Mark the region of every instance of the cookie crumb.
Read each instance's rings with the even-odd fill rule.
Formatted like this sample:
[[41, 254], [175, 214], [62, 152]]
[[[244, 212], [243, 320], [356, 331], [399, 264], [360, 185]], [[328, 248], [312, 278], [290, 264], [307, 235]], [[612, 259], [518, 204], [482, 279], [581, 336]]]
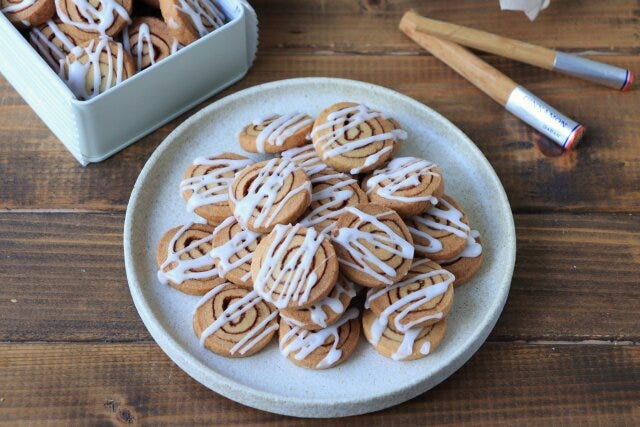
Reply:
[[10, 299], [11, 303], [17, 303], [17, 299], [11, 299], [11, 301]]

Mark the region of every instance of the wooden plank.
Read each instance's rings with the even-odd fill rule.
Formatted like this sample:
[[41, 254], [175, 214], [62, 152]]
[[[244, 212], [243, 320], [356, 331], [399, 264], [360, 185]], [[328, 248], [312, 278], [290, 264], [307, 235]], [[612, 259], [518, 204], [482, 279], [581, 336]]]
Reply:
[[190, 378], [168, 359], [154, 343], [129, 343], [125, 344], [0, 344], [0, 374], [2, 381], [0, 392], [0, 423], [11, 425], [20, 422], [32, 425], [99, 425], [120, 424], [181, 425], [199, 423], [233, 425], [280, 425], [285, 422], [295, 425], [396, 425], [470, 424], [474, 425], [567, 424], [631, 425], [638, 422], [640, 394], [640, 346], [567, 346], [503, 344], [487, 344], [459, 371], [435, 389], [394, 408], [354, 418], [317, 421], [288, 418], [248, 408], [215, 394]]
[[[123, 218], [122, 214], [76, 213], [2, 213], [0, 217], [0, 271], [4, 280], [0, 290], [0, 309], [3, 319], [0, 323], [0, 341], [133, 341], [150, 339], [136, 312], [129, 294], [124, 271], [121, 236]], [[634, 313], [640, 312], [640, 289], [637, 285], [640, 272], [640, 217], [623, 215], [524, 215], [516, 215], [518, 242], [517, 265], [510, 295], [504, 312], [490, 339], [496, 341], [525, 340], [601, 340], [640, 341], [640, 323]]]
[[[625, 94], [502, 59], [491, 59], [491, 63], [559, 109], [588, 126], [587, 134], [575, 151], [559, 158], [547, 158], [535, 147], [535, 132], [432, 57], [398, 56], [305, 56], [262, 55], [248, 76], [218, 97], [261, 82], [300, 76], [333, 76], [365, 80], [395, 89], [429, 105], [450, 119], [475, 141], [491, 162], [503, 182], [515, 211], [588, 211], [640, 212], [640, 135], [637, 131], [640, 126], [640, 91]], [[80, 167], [71, 156], [6, 82], [1, 79], [0, 94], [6, 101], [0, 103], [0, 169], [5, 190], [0, 192], [0, 209], [63, 209], [124, 210], [135, 179], [149, 155], [168, 133], [191, 113], [186, 114], [103, 163]], [[640, 56], [606, 57], [609, 62], [619, 65], [631, 64], [640, 70]]]
[[624, 0], [601, 2], [556, 1], [532, 23], [521, 12], [501, 12], [497, 1], [485, 0], [470, 2], [452, 2], [447, 0], [413, 1], [347, 0], [333, 1], [317, 0], [294, 2], [283, 0], [260, 0], [252, 2], [258, 13], [260, 24], [261, 50], [266, 51], [325, 52], [358, 53], [368, 54], [386, 52], [419, 53], [420, 49], [396, 30], [402, 13], [411, 8], [426, 16], [487, 31], [536, 44], [567, 51], [598, 51], [604, 55], [615, 52], [638, 53], [637, 35], [638, 7], [636, 3]]

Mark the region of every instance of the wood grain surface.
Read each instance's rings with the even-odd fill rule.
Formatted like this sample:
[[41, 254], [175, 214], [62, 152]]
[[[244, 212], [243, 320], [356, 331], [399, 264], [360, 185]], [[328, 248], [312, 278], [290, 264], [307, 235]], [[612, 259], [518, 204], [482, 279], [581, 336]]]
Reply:
[[[417, 424], [522, 425], [577, 424], [629, 425], [640, 424], [640, 134], [640, 96], [637, 87], [626, 94], [480, 52], [482, 58], [566, 114], [587, 125], [587, 134], [576, 150], [561, 157], [542, 155], [537, 134], [396, 30], [401, 14], [412, 7], [423, 15], [594, 58], [640, 73], [640, 2], [629, 0], [594, 1], [554, 0], [533, 24], [521, 13], [499, 11], [497, 0], [458, 1], [442, 0], [252, 0], [260, 19], [260, 50], [253, 68], [242, 81], [104, 162], [82, 168], [2, 77], [0, 84], [0, 279], [0, 425], [186, 425], [190, 424], [401, 425]], [[516, 269], [506, 308], [488, 341], [466, 365], [438, 387], [402, 405], [365, 416], [318, 422], [283, 417], [241, 406], [202, 387], [173, 364], [153, 342], [134, 309], [124, 274], [122, 240], [124, 211], [138, 172], [158, 144], [190, 114], [230, 93], [268, 81], [301, 76], [333, 76], [368, 81], [398, 90], [434, 108], [463, 130], [487, 156], [502, 181], [515, 213], [518, 242]]]

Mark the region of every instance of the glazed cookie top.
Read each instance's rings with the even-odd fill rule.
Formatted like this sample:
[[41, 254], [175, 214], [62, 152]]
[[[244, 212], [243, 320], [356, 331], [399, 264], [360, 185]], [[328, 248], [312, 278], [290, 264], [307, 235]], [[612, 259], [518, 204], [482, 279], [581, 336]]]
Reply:
[[71, 35], [71, 26], [57, 21], [49, 20], [47, 23], [37, 28], [33, 28], [30, 33], [30, 42], [38, 51], [45, 60], [56, 72], [60, 72], [61, 63], [72, 50], [81, 42]]
[[191, 43], [224, 25], [226, 18], [224, 13], [214, 0], [159, 0], [160, 7], [163, 18], [175, 38], [185, 46]]
[[456, 257], [466, 246], [470, 230], [467, 217], [457, 204], [451, 197], [444, 195], [439, 199], [437, 204], [421, 214], [407, 219], [407, 223], [415, 244], [416, 251], [433, 260], [446, 260]]
[[266, 300], [272, 303], [279, 309], [289, 308], [294, 309], [310, 306], [320, 301], [330, 293], [336, 282], [338, 275], [338, 264], [334, 250], [328, 239], [311, 228], [304, 228], [299, 224], [294, 225], [277, 225], [271, 233], [262, 239], [254, 254], [251, 267], [251, 272], [255, 290]]
[[413, 262], [411, 269], [405, 278], [400, 282], [381, 289], [372, 289], [368, 292], [365, 307], [370, 308], [378, 317], [376, 327], [385, 327], [387, 322], [393, 323], [393, 328], [400, 332], [405, 332], [409, 329], [416, 326], [423, 327], [437, 322], [447, 315], [453, 303], [453, 284], [455, 276], [433, 261], [423, 258]]
[[311, 184], [305, 173], [292, 162], [286, 159], [277, 158], [257, 163], [244, 169], [237, 174], [229, 189], [229, 201], [234, 215], [240, 224], [253, 231], [266, 233], [272, 230], [275, 225], [291, 223], [298, 219], [307, 208], [311, 200]]
[[409, 270], [413, 259], [414, 251], [413, 243], [407, 227], [397, 213], [382, 206], [371, 204], [362, 204], [357, 206], [345, 208], [345, 212], [340, 216], [331, 234], [332, 241], [335, 245], [343, 274], [356, 283], [369, 287], [379, 287], [392, 284], [402, 280]]
[[161, 283], [168, 284], [185, 293], [197, 295], [202, 295], [225, 281], [220, 278], [212, 258], [208, 255], [213, 247], [214, 231], [213, 227], [208, 225], [192, 223], [173, 228], [163, 235], [159, 243], [156, 254], [156, 260], [158, 267], [157, 277]]
[[229, 204], [229, 188], [238, 172], [253, 164], [253, 160], [241, 155], [233, 153], [223, 153], [210, 157], [199, 157], [194, 160], [185, 173], [180, 185], [181, 194], [186, 201], [188, 210], [193, 212], [216, 225], [233, 214]]
[[258, 296], [256, 292], [227, 283], [218, 286], [205, 295], [197, 304], [194, 312], [193, 327], [201, 345], [216, 353], [224, 356], [239, 357], [252, 355], [264, 347], [273, 337], [278, 328], [278, 311]]
[[3, 13], [7, 18], [11, 22], [18, 26], [25, 27], [29, 27], [42, 25], [53, 17], [55, 13], [55, 7], [54, 0], [0, 0], [0, 13]]
[[313, 227], [319, 232], [328, 234], [335, 224], [338, 218], [343, 212], [346, 207], [356, 205], [367, 202], [367, 198], [365, 194], [359, 186], [356, 180], [345, 174], [336, 171], [327, 170], [314, 174], [311, 178], [312, 190], [311, 203], [305, 217], [299, 222], [307, 227]]
[[73, 49], [65, 59], [60, 72], [60, 76], [78, 99], [85, 100], [93, 98], [108, 89], [115, 86], [135, 74], [135, 66], [129, 54], [125, 52], [122, 45], [105, 38], [91, 40]]
[[271, 114], [256, 119], [242, 130], [239, 136], [240, 145], [246, 151], [258, 153], [276, 153], [305, 144], [307, 136], [311, 130], [313, 122], [311, 117], [302, 113], [294, 112], [285, 115]]
[[311, 179], [315, 174], [326, 171], [334, 171], [330, 167], [321, 160], [312, 144], [309, 144], [289, 149], [281, 153], [282, 158], [288, 159], [304, 170], [305, 174]]
[[360, 333], [360, 324], [358, 320], [359, 311], [350, 307], [337, 322], [332, 325], [314, 332], [308, 331], [296, 326], [291, 326], [281, 319], [279, 335], [280, 351], [298, 366], [313, 369], [325, 369], [335, 366], [348, 358], [356, 348]]
[[132, 11], [132, 0], [55, 0], [56, 9], [59, 18], [63, 23], [73, 26], [70, 30], [71, 34], [79, 40], [87, 41], [102, 36], [115, 37], [127, 25], [131, 23], [130, 15]]
[[234, 217], [229, 217], [218, 226], [216, 230], [214, 241], [215, 248], [209, 253], [214, 260], [220, 276], [237, 285], [252, 289], [253, 285], [251, 274], [251, 262], [255, 251], [262, 235], [243, 228]]
[[384, 117], [382, 113], [372, 110], [365, 105], [348, 102], [344, 102], [333, 105], [322, 112], [315, 121], [311, 135], [314, 147], [323, 161], [338, 171], [356, 174], [371, 171], [381, 166], [391, 158], [399, 148], [399, 141], [406, 138], [406, 132], [396, 128], [395, 122]]
[[122, 35], [122, 42], [125, 49], [133, 58], [136, 64], [136, 70], [139, 71], [145, 69], [166, 58], [178, 50], [179, 43], [173, 36], [164, 22], [159, 19], [152, 17], [140, 17], [133, 20], [132, 24], [124, 28]]
[[416, 215], [437, 203], [437, 198], [444, 194], [444, 185], [439, 168], [433, 163], [414, 157], [400, 157], [392, 160], [383, 168], [376, 170], [363, 181], [363, 186], [371, 202], [392, 208], [402, 215]]

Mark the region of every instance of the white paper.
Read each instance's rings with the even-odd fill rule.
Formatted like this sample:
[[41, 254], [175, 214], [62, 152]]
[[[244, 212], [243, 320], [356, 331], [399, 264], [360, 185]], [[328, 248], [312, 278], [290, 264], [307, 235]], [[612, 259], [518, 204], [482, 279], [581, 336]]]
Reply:
[[548, 7], [550, 3], [550, 0], [500, 0], [500, 6], [502, 10], [512, 10], [523, 11], [532, 22], [538, 15], [540, 11]]

